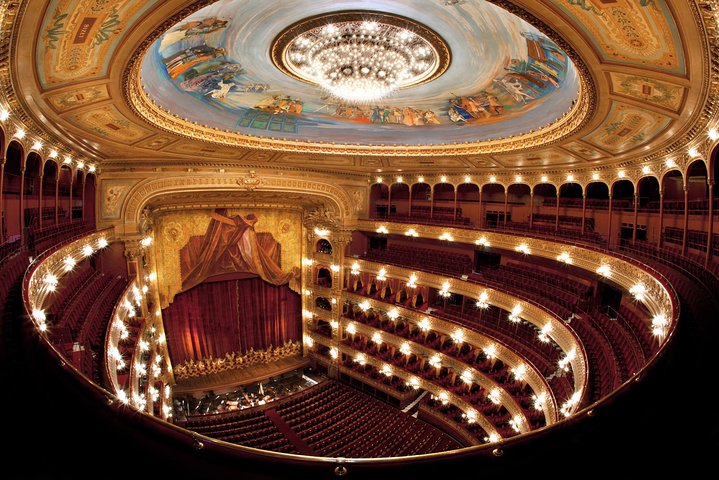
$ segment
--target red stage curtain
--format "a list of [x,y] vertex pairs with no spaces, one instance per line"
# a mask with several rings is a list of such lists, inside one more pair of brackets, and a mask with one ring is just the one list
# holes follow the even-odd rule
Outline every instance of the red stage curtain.
[[170,356],[173,363],[179,364],[191,359],[197,360],[211,356],[218,358],[230,352],[244,353],[250,349],[265,349],[271,345],[278,346],[289,340],[298,341],[301,336],[301,298],[286,285],[278,286],[272,285],[258,278],[206,282],[176,296],[173,303],[162,312]]

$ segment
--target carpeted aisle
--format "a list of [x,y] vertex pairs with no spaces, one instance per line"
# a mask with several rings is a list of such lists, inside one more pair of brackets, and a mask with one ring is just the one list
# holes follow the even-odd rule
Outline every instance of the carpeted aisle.
[[300,454],[317,456],[311,447],[304,442],[295,432],[273,408],[265,410],[264,414],[275,424],[278,429],[294,446]]

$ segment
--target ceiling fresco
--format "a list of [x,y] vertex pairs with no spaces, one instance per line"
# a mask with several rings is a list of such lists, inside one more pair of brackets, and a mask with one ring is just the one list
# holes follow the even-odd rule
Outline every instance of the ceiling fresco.
[[[71,155],[121,169],[190,168],[242,166],[366,173],[396,172],[438,173],[512,170],[580,169],[652,161],[698,133],[696,122],[705,136],[717,102],[709,41],[714,41],[714,18],[705,1],[629,0],[289,0],[281,2],[254,0],[19,0],[12,31],[0,40],[13,54],[13,78],[0,71],[6,105],[14,112],[21,108],[33,113],[23,119],[28,135]],[[281,33],[317,15],[350,10],[377,11],[410,19],[430,29],[449,47],[449,67],[433,80],[397,91],[381,101],[357,106],[334,100],[321,88],[285,74],[273,61],[271,46]]]
[[[579,93],[579,77],[572,62],[560,48],[535,28],[507,11],[482,0],[456,3],[432,0],[354,1],[317,0],[309,3],[301,0],[284,1],[279,11],[275,3],[252,0],[221,0],[185,18],[160,37],[149,49],[142,63],[142,86],[149,97],[170,114],[212,128],[246,135],[315,142],[386,145],[435,145],[483,141],[511,137],[540,129],[565,116],[577,100]],[[272,63],[269,52],[273,39],[286,27],[313,15],[352,9],[386,12],[410,18],[428,27],[442,37],[451,51],[452,62],[442,76],[428,83],[404,89],[376,103],[360,104],[345,103],[328,95],[324,90],[286,75]]]

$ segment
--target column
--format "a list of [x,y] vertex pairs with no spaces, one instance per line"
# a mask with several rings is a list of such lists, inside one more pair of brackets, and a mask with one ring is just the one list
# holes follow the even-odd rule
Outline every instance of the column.
[[509,187],[505,188],[505,193],[504,210],[503,221],[503,225],[505,228],[507,224],[508,204],[508,188]]
[[530,201],[529,222],[529,228],[531,229],[533,226],[533,220],[534,200],[534,192],[533,187],[530,192]]
[[392,183],[389,183],[388,188],[388,197],[386,213],[386,217],[389,218],[390,214],[391,206],[391,191]]
[[454,212],[453,219],[455,222],[457,218],[457,214],[458,194],[458,187],[455,187],[454,192]]
[[409,198],[408,203],[409,201],[408,208],[408,217],[411,217],[412,209],[412,194],[413,186],[415,185],[410,185],[409,188]]
[[54,203],[55,209],[55,225],[58,225],[59,221],[59,192],[60,172],[60,168],[58,167],[57,171],[55,187],[55,199]]
[[612,241],[612,218],[613,206],[611,190],[610,191],[609,197],[608,212],[608,219],[607,248],[611,249]]
[[38,204],[38,228],[42,228],[42,215],[43,213],[42,208],[43,181],[44,171],[42,161],[40,166],[39,181]]
[[662,247],[663,243],[663,218],[664,214],[663,203],[663,192],[660,188],[660,195],[659,218],[659,240],[658,244],[660,248]]
[[634,245],[636,241],[637,228],[638,216],[638,208],[639,198],[638,191],[635,191],[634,198],[634,222],[632,236],[632,245]]
[[27,159],[27,155],[23,161],[21,170],[20,191],[19,212],[20,232],[21,238],[21,242],[25,242],[25,226],[24,203],[24,193],[25,187],[24,182],[26,165]]
[[72,219],[73,215],[72,216],[73,202],[72,204],[73,196],[73,189],[75,181],[75,174],[71,172],[70,180],[69,195],[68,209],[69,215],[69,222],[72,223]]
[[559,227],[559,215],[560,207],[559,209],[560,203],[560,190],[561,189],[557,188],[556,201],[556,208],[555,231],[558,231]]
[[479,214],[479,220],[477,224],[480,229],[483,228],[483,217],[484,217],[482,213],[482,187],[480,184],[479,189],[479,204],[478,208]]
[[433,218],[434,200],[434,186],[430,186],[430,219]]
[[582,210],[581,231],[581,235],[583,236],[585,235],[586,213],[586,191],[583,192],[582,203]]
[[683,227],[682,248],[681,253],[686,255],[687,247],[688,225],[688,214],[689,216],[688,207],[688,187],[685,183],[684,188],[684,222]]
[[81,209],[82,214],[81,218],[82,222],[85,222],[86,218],[86,199],[85,192],[87,175],[83,175],[82,190],[82,211]]
[[708,183],[708,198],[709,202],[708,217],[708,224],[706,229],[707,233],[707,244],[705,262],[705,267],[708,267],[711,260],[712,255],[713,225],[713,217],[714,213],[713,208],[713,190],[714,180],[709,178]]
[[0,244],[4,243],[5,239],[5,221],[4,198],[3,194],[4,182],[4,175],[5,159],[3,156],[0,160]]

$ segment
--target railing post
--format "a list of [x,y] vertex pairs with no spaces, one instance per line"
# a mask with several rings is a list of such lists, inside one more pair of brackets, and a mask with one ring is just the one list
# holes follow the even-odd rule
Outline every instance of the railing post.
[[506,187],[505,190],[504,212],[503,219],[503,225],[505,228],[507,224],[508,204],[508,187]]
[[608,249],[611,249],[612,241],[612,221],[613,205],[611,189],[609,194],[608,217],[608,231],[607,235],[608,237],[608,241],[607,245]]
[[687,249],[688,225],[688,213],[689,215],[688,208],[688,187],[685,183],[684,188],[684,221],[683,228],[682,247],[681,251],[682,255],[686,255]]
[[664,205],[663,198],[663,192],[664,191],[660,190],[660,195],[659,218],[659,239],[658,244],[660,248],[662,247],[663,243],[663,218],[664,210],[663,203]]
[[557,188],[556,201],[556,209],[555,214],[556,212],[555,225],[555,231],[558,231],[559,227],[559,223],[560,199],[560,188]]
[[708,213],[708,225],[706,230],[707,232],[707,244],[705,260],[705,267],[708,267],[712,257],[713,225],[713,214],[714,216],[713,207],[713,190],[714,180],[710,179],[708,182],[708,198],[709,202]]
[[635,191],[634,198],[634,216],[632,236],[632,245],[634,245],[636,241],[637,228],[638,216],[638,210],[639,198],[638,193],[639,192]]
[[529,222],[529,228],[532,229],[533,227],[533,220],[534,200],[534,193],[533,188],[530,192],[530,201]]
[[583,236],[585,235],[586,213],[586,192],[583,192],[582,203],[582,210],[581,231],[581,235]]

